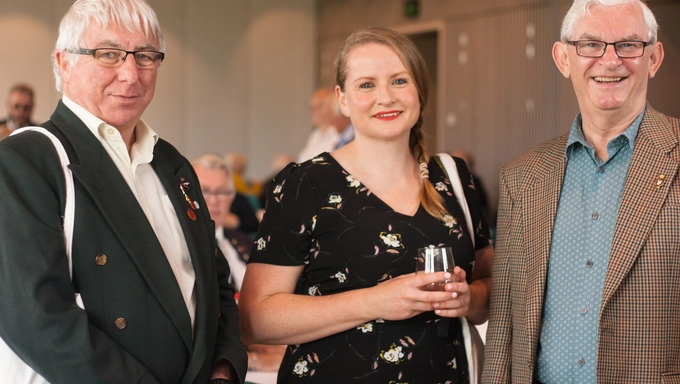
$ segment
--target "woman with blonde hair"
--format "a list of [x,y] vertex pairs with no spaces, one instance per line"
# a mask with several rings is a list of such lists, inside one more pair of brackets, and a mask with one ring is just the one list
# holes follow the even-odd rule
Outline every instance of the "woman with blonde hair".
[[[279,382],[450,383],[468,383],[469,373],[460,322],[449,318],[464,317],[474,325],[487,319],[490,268],[493,251],[470,176],[462,161],[456,160],[473,222],[474,233],[469,233],[463,212],[451,190],[451,181],[424,148],[422,136],[422,111],[428,100],[427,66],[417,48],[403,35],[386,28],[365,28],[350,35],[336,58],[336,91],[341,109],[355,127],[355,140],[339,149],[299,164],[291,164],[277,176],[268,195],[267,210],[259,230],[240,298],[242,338],[247,343],[289,344],[279,375]],[[452,246],[456,263],[455,273],[414,274],[416,249],[429,246]],[[445,291],[425,291],[421,287],[450,278]]]

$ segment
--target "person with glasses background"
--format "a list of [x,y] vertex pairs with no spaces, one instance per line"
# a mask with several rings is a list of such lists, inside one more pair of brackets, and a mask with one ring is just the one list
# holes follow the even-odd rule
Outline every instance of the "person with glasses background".
[[680,254],[680,187],[677,175],[680,163],[680,121],[656,111],[646,101],[648,82],[658,71],[664,57],[663,45],[657,41],[657,21],[648,6],[640,0],[575,0],[562,22],[561,39],[553,45],[552,56],[560,72],[571,80],[580,110],[567,134],[537,146],[505,166],[500,173],[500,200],[483,383],[660,383],[680,381]]
[[[61,225],[65,204],[65,177],[52,143],[42,134],[30,131],[11,136],[0,143],[0,223],[4,235],[0,247],[0,338],[20,358],[49,383],[243,383],[247,367],[247,355],[239,337],[238,312],[229,276],[229,266],[215,242],[215,230],[196,176],[189,162],[140,119],[153,97],[159,68],[165,57],[165,44],[158,19],[149,5],[142,0],[76,0],[62,20],[52,60],[57,89],[64,93],[49,121],[41,125],[60,139],[70,159],[75,188],[75,220],[72,245],[72,278]],[[3,382],[22,382],[7,365],[0,361],[0,376]],[[75,294],[79,294],[85,309],[76,304]]]
[[[253,242],[249,235],[236,229],[226,228],[225,223],[233,221],[235,214],[231,212],[231,205],[236,195],[236,191],[231,170],[221,156],[214,154],[205,154],[191,161],[201,184],[201,190],[212,218],[216,224],[215,235],[218,246],[229,263],[231,271],[230,281],[234,286],[238,294],[241,288]],[[252,344],[247,346],[249,370],[266,371],[278,371],[286,346],[278,345]]]
[[34,91],[28,84],[17,84],[10,89],[6,105],[8,113],[8,119],[0,121],[0,140],[6,138],[15,130],[22,127],[36,125],[30,120],[34,105]]

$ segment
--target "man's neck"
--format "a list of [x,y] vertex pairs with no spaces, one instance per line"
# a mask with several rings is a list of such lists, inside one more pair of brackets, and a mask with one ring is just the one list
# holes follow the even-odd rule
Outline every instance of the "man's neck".
[[587,142],[594,148],[596,156],[603,161],[607,161],[608,157],[607,146],[610,141],[620,135],[632,124],[642,111],[642,109],[632,114],[622,115],[614,113],[596,114],[582,114],[582,132]]

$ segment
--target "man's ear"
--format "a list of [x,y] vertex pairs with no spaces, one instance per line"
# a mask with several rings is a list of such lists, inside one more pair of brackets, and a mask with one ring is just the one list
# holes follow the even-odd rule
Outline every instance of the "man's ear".
[[553,44],[552,53],[553,59],[558,69],[563,75],[565,78],[569,78],[570,74],[568,58],[567,54],[568,49],[568,45],[563,42],[559,41]]
[[650,55],[648,75],[650,79],[653,78],[660,67],[664,57],[664,50],[662,44],[659,42],[657,42],[646,48],[651,50],[651,55]]
[[62,50],[55,50],[54,54],[55,56],[55,61],[59,67],[60,73],[64,82],[68,82],[70,78],[71,64],[67,57],[66,58],[67,53]]

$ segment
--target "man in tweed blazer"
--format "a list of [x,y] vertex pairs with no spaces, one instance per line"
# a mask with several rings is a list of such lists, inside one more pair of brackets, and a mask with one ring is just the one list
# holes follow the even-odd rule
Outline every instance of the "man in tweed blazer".
[[561,41],[553,46],[553,57],[561,73],[572,80],[580,110],[570,133],[537,146],[503,168],[500,177],[500,197],[497,250],[493,268],[490,313],[483,378],[483,383],[680,383],[680,208],[680,187],[678,180],[680,121],[659,113],[646,103],[647,81],[654,76],[663,59],[663,48],[656,40],[657,24],[650,10],[640,0],[590,0],[576,0],[563,21]]

